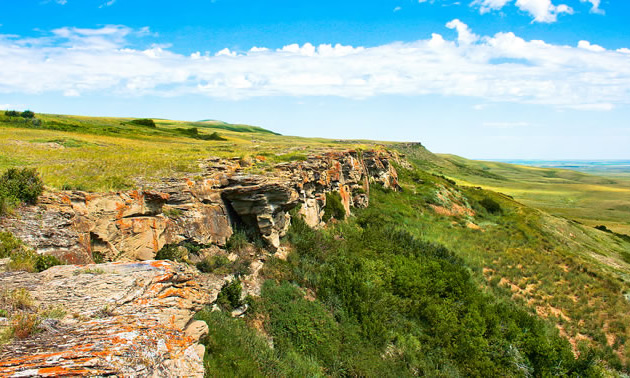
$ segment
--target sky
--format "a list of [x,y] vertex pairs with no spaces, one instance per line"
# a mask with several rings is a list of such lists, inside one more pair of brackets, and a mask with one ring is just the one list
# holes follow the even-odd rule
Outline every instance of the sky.
[[27,109],[44,113],[162,118],[185,120],[217,119],[228,122],[258,125],[288,135],[420,142],[432,151],[482,159],[630,159],[630,0],[450,0],[310,1],[256,0],[0,0],[0,109]]

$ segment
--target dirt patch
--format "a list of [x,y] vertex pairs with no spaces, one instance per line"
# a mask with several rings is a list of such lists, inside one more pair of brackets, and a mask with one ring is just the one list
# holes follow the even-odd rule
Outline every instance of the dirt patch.
[[483,230],[480,226],[474,223],[470,222],[469,221],[466,225],[467,228],[475,230]]
[[557,308],[550,305],[545,305],[547,306],[536,306],[536,312],[540,317],[547,318],[550,316],[554,316],[557,318],[561,318],[565,320],[570,322],[571,318],[566,315],[563,311],[563,310]]

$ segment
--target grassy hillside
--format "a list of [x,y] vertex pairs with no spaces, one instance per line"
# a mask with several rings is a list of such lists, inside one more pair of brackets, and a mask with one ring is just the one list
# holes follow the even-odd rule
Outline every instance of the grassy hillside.
[[616,232],[630,235],[630,180],[621,175],[611,176],[598,176],[570,170],[555,168],[542,168],[509,164],[505,163],[469,160],[453,155],[435,155],[425,150],[421,151],[406,149],[410,154],[421,162],[424,169],[449,177],[463,185],[478,186],[498,192],[504,193],[527,205],[543,210],[551,214],[562,216],[590,226],[604,225]]
[[[403,191],[395,192],[372,186],[369,208],[357,211],[344,222],[333,221],[323,230],[310,230],[297,217],[283,245],[290,252],[286,260],[271,256],[265,264],[262,297],[247,299],[251,309],[242,320],[207,311],[198,316],[209,323],[211,332],[207,339],[206,367],[210,376],[294,376],[350,375],[367,376],[499,376],[598,375],[602,369],[630,373],[630,278],[630,241],[622,235],[593,228],[601,223],[621,234],[629,229],[630,183],[619,178],[607,178],[558,169],[531,168],[501,163],[471,161],[450,155],[434,155],[418,144],[385,144],[406,156],[397,166]],[[200,170],[200,161],[211,156],[237,157],[255,173],[271,170],[276,162],[304,159],[308,154],[334,149],[369,148],[381,143],[365,141],[341,141],[281,136],[260,128],[212,121],[190,122],[154,120],[155,125],[128,118],[99,118],[37,114],[36,121],[0,116],[0,169],[27,166],[38,169],[50,189],[77,188],[102,191],[147,185],[163,176],[195,176]],[[220,298],[226,309],[239,305],[236,282]]]
[[281,136],[268,130],[246,125],[232,125],[217,121],[199,122],[187,122],[155,119],[155,127],[133,124],[134,119],[37,114],[35,121],[18,117],[8,117],[0,113],[0,170],[17,166],[37,167],[47,185],[53,189],[113,190],[149,185],[162,177],[179,177],[200,172],[199,161],[210,156],[227,157],[241,157],[245,163],[255,162],[251,169],[260,172],[270,168],[276,162],[304,159],[307,153],[335,149],[344,149],[368,146],[371,142],[354,141],[350,143],[322,139]]
[[[213,329],[207,339],[207,368],[211,376],[240,375],[289,376],[296,371],[309,376],[343,375],[362,376],[543,376],[558,375],[599,376],[616,371],[629,371],[630,348],[626,344],[630,323],[628,242],[611,235],[523,205],[508,197],[491,191],[452,184],[450,180],[417,168],[427,161],[411,159],[412,166],[397,166],[403,191],[395,192],[372,186],[369,206],[344,222],[333,222],[322,230],[311,230],[296,218],[283,245],[291,251],[287,259],[271,258],[264,267],[265,282],[260,299],[249,298],[251,310],[244,319],[228,319],[223,315],[205,312],[200,315]],[[581,356],[576,361],[571,353]]]

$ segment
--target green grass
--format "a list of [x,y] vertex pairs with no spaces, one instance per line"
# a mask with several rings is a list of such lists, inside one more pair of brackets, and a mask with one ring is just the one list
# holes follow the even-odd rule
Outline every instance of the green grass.
[[209,335],[200,341],[206,346],[204,362],[207,377],[238,377],[322,377],[323,373],[317,364],[306,358],[297,354],[279,355],[276,350],[272,349],[265,338],[247,325],[243,319],[235,319],[224,313],[206,309],[197,314],[195,318],[206,322],[209,326]]
[[[211,324],[206,365],[209,376],[242,375],[255,376],[380,375],[406,376],[410,373],[447,376],[470,375],[483,371],[489,375],[518,375],[526,370],[535,375],[572,372],[589,368],[592,355],[606,366],[628,372],[630,325],[630,244],[621,234],[630,234],[630,182],[620,177],[600,177],[559,169],[532,168],[499,163],[472,161],[449,155],[434,155],[420,146],[396,146],[414,166],[398,166],[402,193],[371,187],[369,209],[352,211],[357,215],[318,231],[292,229],[288,242],[294,249],[287,262],[271,259],[264,268],[267,279],[261,299],[248,301],[253,306],[247,322],[259,331],[247,328],[245,322],[206,312],[202,317]],[[259,128],[211,121],[197,122],[155,120],[156,128],[131,124],[132,119],[36,114],[38,123],[0,116],[0,170],[15,167],[36,167],[49,189],[115,190],[137,187],[147,188],[163,177],[195,177],[201,173],[199,162],[209,157],[239,157],[248,173],[266,173],[277,163],[303,160],[309,155],[331,150],[375,148],[378,144],[368,141],[340,141],[282,136]],[[228,269],[246,273],[249,267],[208,260],[206,270],[228,274]],[[230,241],[230,250],[239,250],[254,239],[241,232]],[[590,345],[595,349],[576,363],[566,352]],[[20,257],[34,271],[32,256],[8,251],[17,265]],[[205,140],[198,135],[213,139],[213,133],[226,140]],[[566,336],[572,343],[570,347],[557,335]],[[602,224],[613,233],[593,228]],[[269,337],[275,342],[273,350],[266,344]]]
[[[325,151],[358,148],[368,148],[374,144],[367,141],[354,141],[346,143],[324,139],[281,136],[268,130],[246,125],[232,125],[219,122],[189,122],[166,120],[155,120],[156,128],[131,124],[131,118],[88,117],[42,114],[35,115],[43,123],[39,126],[0,115],[0,171],[15,167],[33,167],[38,169],[46,185],[53,189],[72,189],[94,191],[103,191],[127,189],[134,187],[149,187],[164,177],[194,177],[203,171],[198,162],[209,157],[239,157],[251,164],[245,168],[254,173],[263,173],[277,163],[305,159],[307,154]],[[199,129],[195,135],[177,130]],[[226,140],[204,140],[204,138],[213,139],[221,138]]]
[[[371,210],[357,211],[357,217],[322,230],[311,230],[298,218],[294,219],[287,240],[293,250],[287,261],[273,260],[265,266],[265,275],[270,278],[263,286],[261,300],[254,302],[254,317],[266,319],[264,328],[273,339],[275,348],[279,354],[296,352],[317,362],[329,376],[498,376],[596,374],[593,355],[585,352],[580,360],[575,361],[569,344],[551,324],[538,319],[527,311],[526,307],[480,287],[466,259],[438,244],[422,240],[409,232],[410,227],[388,220],[399,212],[414,210],[398,201],[402,198],[413,199],[413,194],[401,194],[375,189],[381,194],[374,198]],[[387,198],[398,203],[391,207]]]
[[[630,291],[630,266],[627,261],[630,244],[617,236],[527,207],[505,195],[471,187],[453,187],[444,179],[419,170],[408,170],[398,167],[404,191],[397,193],[372,189],[370,208],[360,212],[359,217],[382,217],[387,224],[397,224],[417,237],[444,245],[456,252],[471,268],[481,285],[487,286],[488,290],[531,309],[556,324],[562,335],[569,337],[576,351],[581,340],[594,346],[602,358],[613,368],[629,367],[630,348],[624,344],[630,334],[625,325],[630,324],[630,304],[624,295]],[[458,191],[475,212],[475,215],[448,216],[439,214],[430,207],[434,200],[434,192],[443,191],[445,187]],[[489,211],[483,204],[488,197],[502,208],[500,212]],[[481,227],[478,229],[469,227],[470,222]]]
[[599,224],[604,224],[613,231],[630,235],[630,179],[626,177],[598,176],[565,169],[522,166],[504,163],[469,160],[453,155],[434,155],[422,148],[403,147],[400,149],[430,172],[443,174],[463,185],[478,186],[494,191],[504,193],[529,206],[543,210],[548,213],[574,220],[593,227]]

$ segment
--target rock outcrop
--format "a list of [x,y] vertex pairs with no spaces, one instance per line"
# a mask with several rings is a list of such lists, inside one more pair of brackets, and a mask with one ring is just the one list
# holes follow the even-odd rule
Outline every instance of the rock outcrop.
[[74,191],[47,194],[42,197],[39,205],[23,208],[17,217],[4,220],[0,227],[9,230],[40,253],[52,254],[69,263],[90,263],[94,261],[126,261],[151,260],[164,245],[186,241],[206,245],[211,244],[223,246],[231,235],[235,226],[244,227],[259,233],[272,250],[277,248],[290,223],[289,211],[297,206],[309,225],[316,227],[321,225],[328,192],[339,192],[347,214],[354,207],[368,206],[370,182],[375,182],[386,187],[398,189],[397,174],[390,161],[396,157],[385,151],[344,151],[309,157],[306,161],[278,164],[274,170],[264,175],[249,174],[242,168],[238,159],[209,159],[204,162],[204,172],[194,179],[166,179],[149,190],[136,190],[114,193],[90,193]]
[[82,266],[56,266],[38,274],[22,272],[0,273],[0,286],[5,290],[24,288],[29,291],[39,308],[60,307],[67,313],[62,320],[50,320],[39,326],[43,331],[23,340],[15,340],[0,348],[0,376],[102,376],[106,375],[127,376],[204,376],[203,361],[204,347],[197,342],[209,330],[204,322],[190,320],[203,306],[215,300],[225,279],[208,275],[202,275],[186,265],[165,261],[147,261],[132,263],[112,263]]

